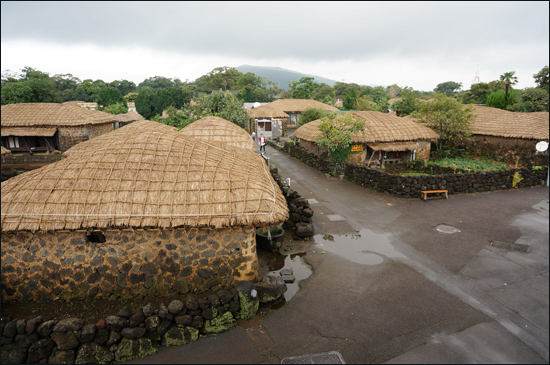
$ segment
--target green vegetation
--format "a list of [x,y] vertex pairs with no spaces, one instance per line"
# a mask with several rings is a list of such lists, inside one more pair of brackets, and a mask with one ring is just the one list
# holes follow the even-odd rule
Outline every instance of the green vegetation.
[[513,176],[512,187],[515,188],[520,184],[523,179],[523,178],[519,172],[515,172],[515,174]]
[[364,132],[365,121],[356,119],[352,114],[332,114],[322,119],[319,129],[322,134],[316,138],[315,142],[319,145],[320,148],[329,150],[329,154],[335,165],[335,172],[339,173],[338,166],[344,163],[351,153],[351,135],[355,133]]
[[508,169],[505,164],[496,162],[489,159],[484,160],[486,161],[478,160],[474,160],[463,158],[446,158],[438,160],[430,161],[431,163],[442,166],[473,171],[491,171],[506,170]]
[[325,117],[331,113],[321,108],[314,108],[310,107],[306,109],[301,113],[298,123],[298,127],[299,127],[314,120],[320,119]]
[[458,140],[468,140],[471,138],[472,124],[474,122],[473,107],[471,105],[465,108],[455,99],[438,93],[434,98],[436,100],[429,102],[425,102],[420,105],[419,110],[412,113],[411,116],[418,119],[419,122],[424,124],[439,134],[438,148],[439,150]]

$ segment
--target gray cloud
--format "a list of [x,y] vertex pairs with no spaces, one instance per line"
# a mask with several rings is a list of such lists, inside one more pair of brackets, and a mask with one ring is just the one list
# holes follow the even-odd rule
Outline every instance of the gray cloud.
[[[412,61],[426,57],[438,57],[447,62],[467,58],[482,58],[489,54],[493,57],[513,58],[520,57],[513,50],[519,45],[530,45],[548,50],[548,2],[459,3],[407,2],[403,3],[341,2],[298,3],[156,2],[152,3],[82,2],[2,2],[1,41],[30,39],[65,44],[81,44],[85,42],[103,46],[136,46],[185,54],[217,55],[230,57],[273,58],[291,57],[305,61],[336,61],[341,60],[368,61],[382,57],[402,57]],[[522,60],[530,59],[528,55],[522,55]]]

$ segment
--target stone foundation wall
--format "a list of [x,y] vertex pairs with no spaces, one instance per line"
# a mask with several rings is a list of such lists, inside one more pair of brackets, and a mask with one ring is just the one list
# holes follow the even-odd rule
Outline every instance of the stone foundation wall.
[[[1,324],[1,359],[3,364],[39,363],[44,364],[101,364],[115,362],[122,362],[155,354],[161,346],[168,347],[184,345],[196,341],[202,337],[226,331],[235,326],[237,318],[250,319],[256,314],[262,298],[275,299],[285,285],[255,284],[244,281],[235,288],[202,295],[186,295],[173,300],[167,306],[163,304],[156,308],[148,304],[144,307],[133,311],[126,307],[122,308],[115,314],[91,323],[80,318],[69,318],[58,320],[38,316],[31,319],[11,319]],[[251,297],[251,289],[256,289],[259,295]]]
[[[255,230],[251,226],[221,229],[121,230],[94,231],[90,234],[86,231],[70,231],[1,233],[1,267],[2,301],[35,300],[103,298],[109,299],[155,296],[168,296],[192,292],[201,293],[210,290],[233,287],[237,282],[243,280],[254,281],[258,280],[258,265],[255,242]],[[103,234],[106,242],[95,242]]]
[[62,153],[66,151],[72,147],[77,144],[88,140],[92,138],[103,134],[112,131],[112,125],[109,121],[109,123],[98,124],[79,126],[68,126],[58,127],[59,148]]

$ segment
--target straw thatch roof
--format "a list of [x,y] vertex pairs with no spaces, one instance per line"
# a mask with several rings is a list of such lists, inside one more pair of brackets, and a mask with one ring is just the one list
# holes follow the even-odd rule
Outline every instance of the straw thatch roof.
[[513,138],[544,140],[549,140],[549,112],[526,113],[512,112],[496,108],[480,106],[476,106],[473,113],[477,115],[473,127],[473,135],[487,135],[500,137]]
[[124,126],[112,131],[93,138],[87,141],[82,142],[72,147],[62,154],[67,157],[77,155],[83,153],[88,153],[93,152],[103,146],[112,144],[126,134],[137,134],[150,131],[165,132],[176,132],[175,128],[162,123],[146,120],[140,120]]
[[339,111],[339,109],[324,103],[315,100],[307,99],[281,99],[272,102],[268,105],[279,109],[285,112],[302,112],[308,108],[321,108],[328,111]]
[[143,118],[139,113],[131,111],[132,112],[129,112],[122,114],[115,115],[115,118],[120,122],[130,122],[137,121],[143,119]]
[[39,136],[50,137],[55,135],[57,128],[48,128],[42,127],[44,128],[22,127],[2,127],[1,130],[1,137],[12,136]]
[[388,143],[369,143],[368,147],[370,147],[375,151],[406,151],[415,150],[419,147],[413,142],[390,142]]
[[69,104],[51,103],[22,103],[20,104],[1,105],[1,127],[8,127],[37,126],[67,126],[110,123],[116,121],[115,115],[99,111],[90,110]]
[[272,105],[273,103],[262,105],[262,106],[251,109],[246,109],[250,117],[256,119],[271,118],[276,119],[274,118],[278,118],[282,119],[290,116],[281,109],[277,107]]
[[247,131],[235,124],[219,117],[205,117],[194,122],[182,129],[179,133],[188,137],[203,141],[203,142],[216,144],[221,143],[231,146],[247,149],[252,151],[256,151],[256,145]]
[[84,104],[88,102],[82,101],[65,101],[67,102],[63,102],[62,105],[69,105],[78,106],[80,104]]
[[11,154],[11,151],[6,148],[5,148],[2,146],[0,146],[1,155],[3,156],[6,155]]
[[[438,134],[426,127],[408,118],[401,118],[391,114],[372,111],[357,111],[350,114],[365,121],[364,135],[360,133],[352,135],[352,143],[361,143],[406,141],[427,140],[434,141],[438,139]],[[314,141],[316,137],[320,135],[319,127],[321,120],[319,119],[308,123],[298,128],[293,134],[294,137],[308,141]]]
[[388,100],[388,104],[392,105],[396,102],[398,101],[402,101],[402,98],[398,97],[397,98],[393,98]]
[[202,142],[185,136],[177,132],[149,132],[128,133],[111,144],[106,145],[91,153],[76,155],[20,175],[3,182],[1,188],[1,231],[30,230],[70,230],[88,228],[157,227],[161,228],[182,227],[199,227],[264,226],[280,224],[288,218],[288,209],[285,199],[261,157],[250,151],[228,146],[225,150],[213,148]]

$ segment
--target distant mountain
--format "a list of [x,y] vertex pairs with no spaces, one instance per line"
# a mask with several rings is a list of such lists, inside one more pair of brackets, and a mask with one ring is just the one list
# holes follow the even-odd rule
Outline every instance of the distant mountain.
[[333,86],[336,81],[334,80],[314,75],[307,74],[277,67],[243,65],[235,68],[240,72],[244,73],[251,72],[258,76],[263,77],[278,84],[280,88],[287,90],[289,89],[288,81],[299,81],[303,77],[314,77],[314,81],[318,83],[324,83],[328,85]]

